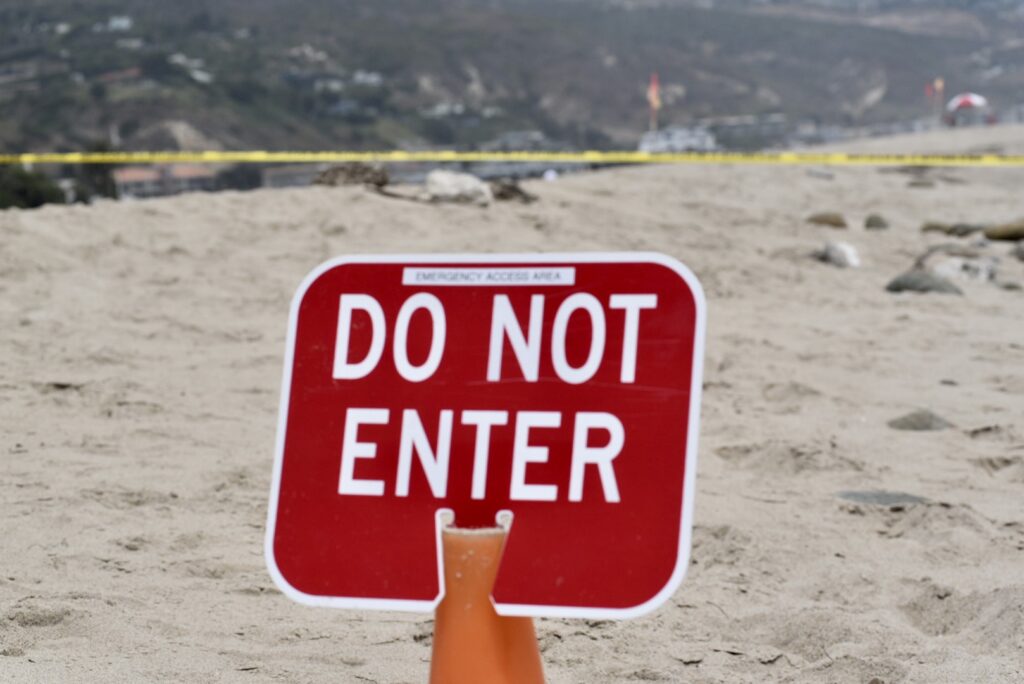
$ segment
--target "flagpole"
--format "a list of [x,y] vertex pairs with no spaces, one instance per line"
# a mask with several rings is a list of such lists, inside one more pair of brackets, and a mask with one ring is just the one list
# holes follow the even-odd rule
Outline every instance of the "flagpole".
[[647,91],[647,97],[650,109],[649,130],[655,133],[658,129],[658,111],[662,106],[660,94],[660,81],[657,72],[652,72]]

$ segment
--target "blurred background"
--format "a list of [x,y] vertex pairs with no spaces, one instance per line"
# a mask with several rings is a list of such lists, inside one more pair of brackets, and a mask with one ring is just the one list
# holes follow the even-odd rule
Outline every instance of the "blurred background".
[[[786,148],[955,126],[1024,121],[1024,4],[1013,0],[396,0],[372,3],[349,0],[218,0],[83,2],[75,0],[29,0],[0,7],[0,152],[115,150],[339,150],[452,148],[474,150],[638,149],[655,152]],[[94,196],[144,196],[202,190],[308,185],[321,168],[218,165],[138,169],[45,169],[64,192],[43,191],[42,199],[87,201]],[[481,166],[471,169],[480,176],[508,175],[509,168]],[[404,166],[395,180],[419,180],[425,170]],[[539,175],[549,166],[518,166],[517,175]]]

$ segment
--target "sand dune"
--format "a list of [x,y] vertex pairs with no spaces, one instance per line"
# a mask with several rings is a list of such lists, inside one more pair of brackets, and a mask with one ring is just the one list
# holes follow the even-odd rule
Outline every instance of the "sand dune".
[[[987,282],[959,281],[964,296],[889,294],[883,287],[931,244],[973,241],[919,232],[924,220],[986,223],[1024,217],[1024,170],[935,170],[927,187],[907,187],[912,175],[870,168],[645,167],[614,170],[529,185],[541,200],[533,205],[429,206],[389,199],[355,188],[260,191],[0,213],[0,411],[4,434],[0,483],[0,681],[423,682],[429,661],[431,622],[424,616],[311,609],[291,603],[274,589],[263,565],[262,546],[288,303],[297,284],[314,265],[336,254],[373,252],[655,250],[676,256],[698,273],[709,295],[709,332],[693,565],[675,598],[650,616],[622,623],[548,620],[537,623],[548,675],[553,682],[1007,682],[1024,680],[1024,294]],[[1024,128],[1005,127],[867,142],[860,149],[910,151],[1024,150]],[[828,238],[853,243],[865,264],[859,269],[836,269],[809,256]],[[916,409],[930,409],[955,426],[935,432],[896,431],[886,422]],[[999,280],[1024,284],[1024,266],[1003,242],[982,250],[999,258]],[[836,230],[805,223],[808,213],[843,211],[852,228]],[[890,230],[865,231],[861,223],[873,211],[889,219]]]

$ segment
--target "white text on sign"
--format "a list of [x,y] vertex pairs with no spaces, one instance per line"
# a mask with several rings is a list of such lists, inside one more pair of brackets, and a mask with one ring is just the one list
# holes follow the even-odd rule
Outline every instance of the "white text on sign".
[[[513,501],[556,501],[563,495],[571,502],[582,502],[588,473],[594,473],[604,502],[619,503],[620,494],[613,464],[627,441],[623,424],[615,415],[605,412],[578,412],[564,420],[561,412],[541,411],[462,410],[458,416],[459,429],[475,429],[471,498],[485,499],[492,431],[512,424],[513,440],[509,499]],[[641,313],[658,308],[656,294],[612,294],[605,305],[590,293],[574,293],[558,304],[545,345],[544,316],[546,295],[531,295],[525,327],[515,314],[508,294],[493,296],[486,374],[488,383],[518,376],[528,382],[539,382],[541,353],[547,350],[557,377],[565,383],[579,385],[592,379],[604,361],[610,312],[616,312],[623,347],[618,358],[619,379],[622,384],[635,384]],[[340,495],[385,496],[390,489],[396,497],[408,497],[413,460],[418,462],[434,498],[447,497],[455,410],[441,410],[437,417],[437,441],[431,445],[418,410],[404,408],[397,417],[387,408],[351,407],[346,410],[338,491]],[[443,361],[448,323],[443,303],[433,294],[422,292],[409,296],[399,309],[391,331],[391,351],[396,371],[408,382],[423,382],[435,374]],[[360,380],[374,372],[386,351],[388,327],[382,305],[369,294],[347,293],[340,296],[332,378],[339,380]],[[540,483],[528,480],[529,465],[548,463],[550,448],[531,442],[531,431],[571,426],[570,475],[565,491],[555,483]],[[382,480],[356,477],[357,461],[378,458],[378,444],[360,440],[359,432],[362,425],[400,425],[394,488]],[[408,337],[411,320],[417,314],[431,318],[431,336],[427,358],[416,366],[408,358]],[[569,327],[576,316],[588,318],[590,335],[586,358],[580,366],[571,364],[565,351]],[[349,357],[353,314],[358,311],[367,314],[370,324],[370,345],[364,357],[356,361]],[[519,368],[502,368],[506,340]],[[593,446],[595,433],[603,435],[602,446]]]
[[[577,502],[583,499],[584,479],[588,465],[596,469],[605,501],[612,504],[621,501],[612,462],[621,452],[625,437],[622,424],[613,414],[601,412],[579,412],[574,419],[568,501]],[[401,411],[401,428],[394,491],[396,497],[408,497],[413,458],[418,460],[434,498],[444,498],[447,494],[454,412],[446,409],[440,412],[436,445],[430,444],[419,413],[412,408]],[[548,447],[531,444],[530,430],[562,427],[561,412],[519,411],[515,415],[511,481],[509,499],[515,501],[556,501],[560,497],[558,484],[527,483],[527,468],[529,464],[547,463],[549,456]],[[344,495],[385,496],[386,484],[381,480],[355,478],[356,460],[374,458],[378,455],[376,443],[360,441],[358,433],[362,425],[389,425],[392,411],[379,408],[349,408],[346,413],[338,493]],[[472,499],[485,500],[492,427],[509,425],[509,412],[494,410],[464,410],[460,416],[460,425],[475,427],[472,481]],[[591,446],[591,433],[602,430],[607,436],[607,443],[602,446]]]
[[[550,338],[550,355],[557,375],[563,382],[580,384],[592,379],[602,363],[606,344],[607,323],[604,309],[597,298],[587,293],[576,293],[565,299],[556,312]],[[431,293],[417,293],[408,298],[401,306],[394,325],[392,351],[396,369],[406,381],[421,382],[430,378],[441,364],[447,333],[447,320],[442,302]],[[386,324],[383,309],[377,300],[366,294],[342,294],[340,298],[333,371],[333,378],[343,380],[361,379],[372,373],[379,363],[385,350]],[[513,351],[523,378],[531,383],[538,380],[545,301],[545,295],[532,295],[526,333],[514,313],[508,295],[494,296],[486,380],[493,382],[501,380],[503,341],[507,339]],[[635,383],[636,354],[641,311],[657,308],[657,296],[652,294],[612,294],[608,303],[608,309],[624,311],[620,379],[624,383]],[[574,368],[566,358],[566,338],[571,318],[578,313],[589,317],[591,337],[588,355],[583,364]],[[422,364],[415,366],[408,359],[408,332],[413,315],[421,311],[430,316],[432,324],[430,351]],[[371,342],[366,356],[357,362],[349,359],[349,343],[354,311],[366,312],[371,324]]]

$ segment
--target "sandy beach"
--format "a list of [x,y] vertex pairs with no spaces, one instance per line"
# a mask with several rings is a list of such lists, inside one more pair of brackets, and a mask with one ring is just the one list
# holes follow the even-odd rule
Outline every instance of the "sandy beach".
[[[476,206],[407,203],[353,187],[184,195],[175,198],[0,212],[0,449],[0,680],[7,682],[424,682],[429,668],[432,622],[427,615],[319,610],[292,603],[274,588],[263,564],[263,540],[289,300],[307,271],[343,253],[658,250],[686,262],[707,289],[709,323],[692,564],[675,597],[651,615],[626,622],[539,620],[537,626],[548,679],[554,683],[637,681],[907,683],[1024,681],[1024,292],[1005,287],[1024,283],[1024,262],[1011,255],[1012,242],[990,242],[977,250],[997,260],[997,282],[957,279],[962,295],[890,293],[884,287],[932,245],[978,241],[920,231],[924,221],[996,223],[1024,218],[1024,169],[933,169],[681,166],[620,168],[525,184],[540,201]],[[1006,126],[866,141],[850,151],[1024,153],[1024,127]],[[860,254],[861,268],[841,269],[812,258],[828,239],[849,242]],[[937,431],[896,431],[887,422],[925,408],[953,425]],[[840,230],[807,223],[808,214],[841,211],[851,226]],[[864,219],[874,212],[886,217],[888,230],[865,230]]]

